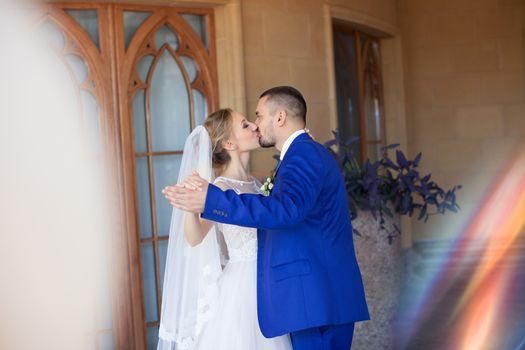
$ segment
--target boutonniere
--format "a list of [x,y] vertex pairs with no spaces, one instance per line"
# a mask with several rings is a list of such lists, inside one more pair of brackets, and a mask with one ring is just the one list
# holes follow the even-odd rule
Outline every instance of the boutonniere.
[[270,195],[272,188],[273,190],[274,184],[274,178],[275,176],[272,172],[272,175],[266,179],[266,180],[262,186],[261,187],[262,192],[263,190],[263,194],[267,196]]
[[263,194],[267,196],[270,195],[272,188],[273,190],[275,176],[280,165],[280,160],[278,155],[274,155],[273,158],[277,160],[277,164],[275,168],[271,173],[270,178],[269,176],[261,187],[261,189],[263,192]]

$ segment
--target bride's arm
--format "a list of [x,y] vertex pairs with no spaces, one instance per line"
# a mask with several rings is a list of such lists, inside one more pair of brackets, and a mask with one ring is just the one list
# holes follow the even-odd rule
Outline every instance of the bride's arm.
[[203,219],[201,219],[199,214],[190,213],[186,211],[184,221],[184,232],[185,238],[188,244],[193,247],[201,243],[206,236],[214,222]]
[[[201,243],[206,236],[209,231],[213,227],[214,222],[201,218],[199,214],[189,212],[185,212],[184,225],[184,230],[185,238],[188,244],[193,247]],[[226,185],[218,181],[215,185],[223,190],[229,189]]]

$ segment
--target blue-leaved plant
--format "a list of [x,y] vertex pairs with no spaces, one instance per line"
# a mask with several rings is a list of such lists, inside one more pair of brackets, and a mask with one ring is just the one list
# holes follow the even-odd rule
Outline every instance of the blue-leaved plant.
[[[325,147],[331,152],[338,162],[344,177],[352,220],[357,217],[359,210],[370,211],[375,220],[379,220],[381,229],[387,233],[387,237],[390,244],[401,232],[396,224],[391,232],[386,230],[384,216],[392,217],[396,214],[411,216],[417,213],[417,218],[426,222],[431,215],[443,214],[447,211],[457,212],[460,208],[456,201],[456,191],[463,186],[459,185],[445,191],[435,182],[431,180],[431,174],[421,174],[418,168],[423,154],[418,153],[414,159],[408,159],[402,151],[398,149],[399,144],[392,144],[382,148],[382,154],[378,160],[372,161],[368,159],[361,165],[352,152],[352,146],[359,138],[354,137],[345,142],[341,141],[339,132],[335,130],[333,139],[325,143]],[[395,151],[395,159],[388,156],[389,151]],[[354,229],[355,234],[360,235],[358,231]]]

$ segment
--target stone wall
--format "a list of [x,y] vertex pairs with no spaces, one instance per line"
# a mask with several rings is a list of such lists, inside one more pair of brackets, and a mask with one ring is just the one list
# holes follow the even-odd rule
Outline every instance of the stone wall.
[[433,218],[425,225],[417,223],[412,225],[415,239],[436,238],[455,233],[475,209],[511,153],[517,148],[525,149],[522,143],[525,138],[525,2],[520,0],[455,0],[439,1],[399,0],[398,14],[404,50],[408,141],[410,153],[423,152],[423,168],[432,173],[437,181],[447,186],[462,184],[465,188],[459,192],[459,203],[463,209],[461,214]]
[[[392,26],[396,26],[396,8],[394,0],[356,0],[352,1],[332,0],[241,0],[246,88],[247,114],[253,119],[258,97],[265,89],[277,85],[291,85],[296,87],[303,93],[308,104],[308,126],[319,141],[327,141],[331,136],[331,131],[336,127],[334,113],[335,100],[332,95],[334,88],[330,68],[332,58],[331,47],[331,28],[326,17],[331,8],[351,11]],[[274,163],[271,156],[276,150],[261,150],[252,155],[252,170],[264,174],[273,169]],[[386,53],[392,63],[392,49]]]

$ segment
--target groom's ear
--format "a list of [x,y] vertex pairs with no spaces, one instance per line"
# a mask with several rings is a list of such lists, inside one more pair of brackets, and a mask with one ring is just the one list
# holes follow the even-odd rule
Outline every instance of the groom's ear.
[[277,125],[280,127],[282,127],[285,123],[288,116],[286,111],[287,110],[281,109],[277,111]]

